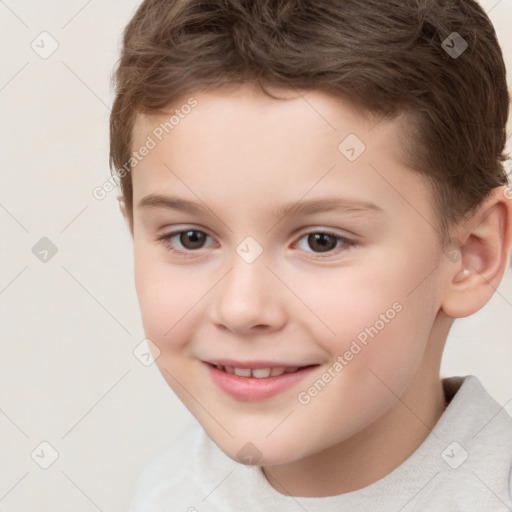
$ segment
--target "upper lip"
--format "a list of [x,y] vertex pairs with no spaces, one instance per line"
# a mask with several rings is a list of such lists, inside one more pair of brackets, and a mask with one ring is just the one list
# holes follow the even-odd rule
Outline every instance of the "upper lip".
[[288,368],[309,366],[319,364],[317,363],[293,363],[274,361],[253,360],[251,361],[237,361],[229,359],[213,359],[204,361],[205,362],[214,365],[233,367],[236,368],[252,369],[271,368]]

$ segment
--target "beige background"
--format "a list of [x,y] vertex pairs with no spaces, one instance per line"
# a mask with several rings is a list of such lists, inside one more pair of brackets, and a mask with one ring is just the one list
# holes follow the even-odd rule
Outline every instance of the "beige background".
[[[0,254],[0,511],[7,512],[34,510],[59,512],[122,511],[126,496],[138,472],[155,452],[168,443],[184,428],[190,416],[166,385],[155,366],[146,366],[132,353],[144,337],[133,283],[131,239],[118,211],[115,191],[99,202],[92,195],[92,189],[108,180],[108,119],[112,96],[109,80],[116,59],[121,32],[139,1],[73,0],[64,1],[0,0],[0,157],[0,234],[2,242]],[[498,402],[512,412],[512,275],[510,271],[492,301],[476,316],[458,322],[447,344],[442,376],[476,374]],[[506,57],[508,69],[512,71],[512,0],[491,0],[481,2],[494,22]],[[43,237],[49,238],[59,251],[45,264],[35,257],[31,249]],[[50,36],[38,36],[46,30],[58,44],[56,52],[44,60],[31,48],[32,40],[40,52],[51,50]],[[59,456],[47,470],[40,467],[52,462],[53,449]]]

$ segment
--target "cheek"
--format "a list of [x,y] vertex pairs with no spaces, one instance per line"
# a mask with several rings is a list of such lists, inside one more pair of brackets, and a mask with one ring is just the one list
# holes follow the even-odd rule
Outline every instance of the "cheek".
[[135,285],[145,332],[147,337],[154,340],[161,348],[170,348],[184,338],[183,331],[205,291],[201,285],[201,281],[185,271],[184,267],[174,266],[161,261],[154,255],[154,251],[136,247],[134,257],[134,269]]
[[[358,269],[344,269],[336,276],[327,273],[301,279],[302,284],[297,293],[304,298],[312,313],[304,316],[305,320],[314,331],[314,337],[333,358],[346,355],[350,372],[360,372],[374,367],[377,374],[379,369],[391,379],[395,378],[397,368],[403,368],[406,373],[415,370],[425,350],[430,330],[435,317],[435,298],[431,286],[426,285],[413,289],[424,277],[419,266],[398,258],[389,266],[367,265]],[[432,267],[424,262],[425,276]]]
[[[311,304],[324,314],[322,318],[337,334],[331,335],[321,323],[314,334],[318,344],[332,357],[324,376],[329,383],[324,387],[315,381],[305,383],[302,390],[309,402],[305,410],[316,411],[315,425],[319,428],[318,441],[326,444],[338,442],[341,435],[347,437],[374,421],[388,410],[399,396],[405,391],[421,364],[427,347],[432,318],[425,318],[425,304],[434,299],[423,291],[406,296],[412,289],[397,281],[392,289],[376,279],[363,286],[355,286],[355,281],[346,280],[343,286],[331,286],[328,299],[318,294]],[[353,413],[347,416],[347,410]]]
[[195,389],[194,379],[190,380],[189,366],[184,363],[187,358],[188,344],[197,322],[197,318],[201,297],[206,293],[204,281],[191,276],[181,267],[173,266],[161,261],[147,250],[135,250],[134,267],[135,285],[137,293],[145,335],[158,347],[159,353],[155,360],[155,364],[170,387],[184,404],[188,404],[190,400],[187,389],[194,395],[200,391]]

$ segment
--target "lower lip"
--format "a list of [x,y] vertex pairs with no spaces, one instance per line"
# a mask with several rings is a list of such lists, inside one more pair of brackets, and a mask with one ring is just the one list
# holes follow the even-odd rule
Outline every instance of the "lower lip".
[[245,401],[257,401],[270,398],[292,387],[314,371],[316,366],[307,367],[299,370],[293,373],[285,373],[281,375],[260,379],[252,377],[240,377],[218,369],[210,364],[205,363],[213,381],[221,390],[237,399]]

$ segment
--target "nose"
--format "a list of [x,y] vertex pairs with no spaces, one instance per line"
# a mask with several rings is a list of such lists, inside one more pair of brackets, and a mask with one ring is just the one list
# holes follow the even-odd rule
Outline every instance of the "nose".
[[286,297],[284,286],[267,267],[265,259],[261,258],[249,264],[236,254],[231,261],[231,268],[218,284],[213,291],[210,314],[212,322],[219,327],[240,334],[249,334],[268,333],[282,329],[286,322],[287,314],[285,305]]

